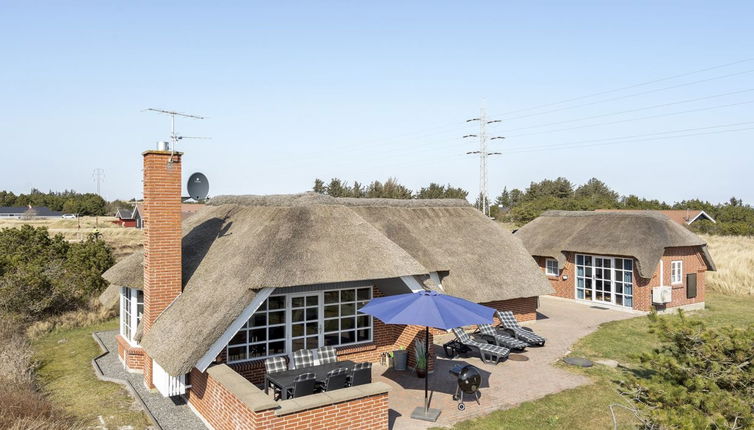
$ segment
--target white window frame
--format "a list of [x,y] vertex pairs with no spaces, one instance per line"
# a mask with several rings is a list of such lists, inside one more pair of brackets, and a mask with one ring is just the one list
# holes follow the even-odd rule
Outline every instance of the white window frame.
[[[637,286],[634,271],[636,267],[634,260],[630,258],[587,254],[576,254],[574,264],[575,270],[574,297],[578,300],[582,300],[600,303],[606,303],[627,308],[633,308],[635,295],[634,294]],[[598,268],[596,265],[596,259],[610,259],[610,283],[611,281],[610,301],[603,301],[595,299],[595,284],[597,279],[596,272]],[[583,279],[586,286],[586,278],[591,280],[592,299],[586,299],[586,288],[584,288],[585,298],[579,299],[578,295],[579,289],[579,279]],[[617,273],[624,274],[624,272],[631,272],[630,283],[625,282],[625,277],[620,281],[616,279]],[[591,277],[579,275],[579,267],[591,267]],[[587,257],[591,258],[591,266],[581,265],[577,264],[580,256],[585,261]],[[624,288],[620,294],[615,291],[615,282],[621,282]],[[617,269],[615,261],[619,259],[624,261],[622,265],[623,269]],[[631,261],[631,270],[625,270],[625,264],[626,260]],[[626,284],[630,284],[631,294],[625,294],[625,288]],[[616,295],[621,295],[623,303],[620,304],[616,302]],[[630,299],[631,305],[625,305]]]
[[[139,345],[134,339],[141,317],[138,311],[138,293],[142,290],[126,287],[121,287],[119,312],[120,326],[120,334],[125,339],[133,346]],[[143,294],[141,303],[143,308]],[[128,305],[128,309],[126,309],[126,302]]]
[[683,260],[676,260],[671,262],[671,285],[677,285],[683,283]]
[[[347,332],[352,329],[333,331],[325,333],[324,325],[326,320],[341,319],[341,316],[329,318],[325,318],[324,310],[325,306],[325,293],[334,291],[353,290],[358,296],[358,290],[364,288],[370,288],[370,299],[374,297],[374,285],[357,285],[347,287],[329,288],[315,291],[277,294],[271,294],[260,306],[265,305],[268,299],[274,297],[283,297],[285,302],[285,321],[284,325],[285,331],[285,341],[284,352],[255,357],[249,357],[249,346],[259,343],[252,342],[247,337],[247,343],[231,345],[230,341],[225,345],[226,357],[226,363],[231,364],[262,360],[272,357],[290,355],[292,354],[292,337],[291,300],[296,297],[309,296],[318,296],[318,317],[317,321],[318,327],[318,343],[320,347],[325,345],[325,335],[329,334]],[[347,347],[372,343],[374,339],[374,318],[369,315],[369,337],[365,340],[335,345],[336,348]],[[241,346],[247,346],[246,358],[233,360],[230,359],[229,349]],[[251,327],[245,323],[231,338],[239,331],[244,330],[251,332],[252,329],[262,327]],[[337,305],[354,303],[357,307],[359,301],[357,296],[354,301],[343,302],[339,299]],[[259,311],[255,311],[247,321],[251,321]],[[359,332],[358,320],[353,331]],[[359,316],[357,311],[355,318]],[[269,343],[269,339],[264,342]]]
[[[545,272],[547,276],[555,276],[555,277],[559,275],[559,271],[557,259],[547,258],[545,262]],[[551,270],[550,263],[554,263],[554,264],[555,269],[553,273]]]

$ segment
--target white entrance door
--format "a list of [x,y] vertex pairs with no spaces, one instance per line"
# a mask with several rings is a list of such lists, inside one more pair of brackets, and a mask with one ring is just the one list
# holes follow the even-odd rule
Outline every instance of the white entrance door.
[[287,349],[290,353],[292,359],[292,353],[297,350],[304,349],[312,349],[317,348],[322,345],[322,334],[321,330],[322,324],[322,292],[308,292],[288,296],[288,332],[290,335],[287,340],[288,344]]

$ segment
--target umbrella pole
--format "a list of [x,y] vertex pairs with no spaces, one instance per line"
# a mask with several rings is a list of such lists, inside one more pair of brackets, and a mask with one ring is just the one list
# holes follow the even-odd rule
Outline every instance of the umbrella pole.
[[426,371],[425,378],[425,414],[427,413],[429,408],[428,401],[428,390],[429,368],[429,344],[428,340],[429,336],[429,328],[427,325],[425,328],[425,373]]

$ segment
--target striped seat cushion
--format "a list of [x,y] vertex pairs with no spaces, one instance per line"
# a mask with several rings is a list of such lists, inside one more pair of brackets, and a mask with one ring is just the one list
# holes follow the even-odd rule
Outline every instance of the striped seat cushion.
[[514,332],[516,338],[524,341],[532,345],[543,345],[545,341],[544,337],[539,336],[532,332],[521,327],[518,323],[515,317],[511,311],[496,311],[496,314],[504,328],[508,329]]
[[480,332],[485,335],[493,336],[497,344],[511,349],[525,349],[529,344],[526,342],[517,339],[513,337],[502,334],[495,329],[492,325],[488,324],[479,324],[478,327]]
[[317,350],[317,354],[319,362],[319,364],[328,364],[333,363],[337,361],[337,353],[335,347],[331,346],[324,346],[326,347],[321,347]]
[[471,338],[462,328],[458,327],[451,330],[462,344],[475,347],[485,352],[502,357],[506,357],[510,351],[508,348],[498,346],[486,343],[479,342]]
[[267,373],[275,373],[287,370],[287,366],[285,357],[280,356],[278,357],[272,357],[265,360],[265,367]]

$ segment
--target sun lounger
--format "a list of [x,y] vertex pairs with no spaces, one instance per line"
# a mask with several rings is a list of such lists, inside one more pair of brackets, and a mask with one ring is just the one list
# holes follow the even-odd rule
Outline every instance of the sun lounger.
[[495,363],[495,364],[508,357],[511,349],[487,343],[479,342],[473,339],[460,327],[456,328],[453,328],[452,331],[455,335],[460,346],[472,349],[477,349],[483,362],[488,363]]
[[478,328],[480,336],[489,342],[501,346],[514,350],[523,350],[529,345],[526,341],[519,340],[511,336],[506,331],[498,331],[496,328],[489,324],[478,324]]
[[522,327],[518,323],[515,317],[511,311],[496,311],[496,316],[500,319],[501,323],[500,326],[506,331],[507,331],[517,339],[527,342],[531,346],[542,346],[546,343],[544,338],[534,333],[531,329]]

